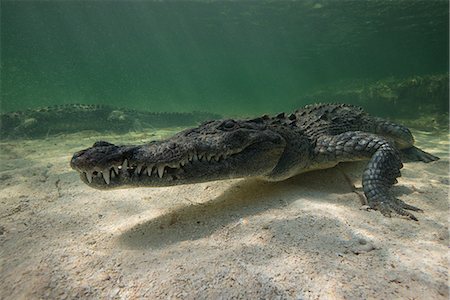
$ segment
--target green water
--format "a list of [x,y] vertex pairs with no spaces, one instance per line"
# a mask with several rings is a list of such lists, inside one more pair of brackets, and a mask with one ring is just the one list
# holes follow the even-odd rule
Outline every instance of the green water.
[[[1,0],[1,110],[8,111],[64,103],[95,103],[157,111],[184,111],[201,110],[233,115],[292,110],[303,105],[302,96],[341,82],[352,83],[448,72],[448,33],[449,1],[424,0],[364,1],[129,1],[5,1]],[[448,101],[443,97],[436,101]]]

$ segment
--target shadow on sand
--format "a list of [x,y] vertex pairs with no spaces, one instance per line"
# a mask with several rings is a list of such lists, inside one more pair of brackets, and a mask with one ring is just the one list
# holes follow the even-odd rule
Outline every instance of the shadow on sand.
[[[328,202],[325,196],[332,194],[348,194],[352,192],[352,188],[342,174],[342,171],[335,168],[302,174],[282,182],[267,182],[256,180],[241,181],[232,186],[221,195],[214,199],[205,203],[180,206],[169,213],[165,214],[136,225],[122,233],[118,242],[125,247],[133,249],[148,248],[161,248],[177,242],[200,239],[208,236],[229,224],[236,223],[245,218],[270,209],[280,209],[297,200],[314,198],[314,202]],[[359,202],[355,194],[351,201],[342,202],[338,205],[348,206],[352,209],[357,209]],[[356,165],[352,168],[362,168]],[[315,196],[310,196],[313,191]]]

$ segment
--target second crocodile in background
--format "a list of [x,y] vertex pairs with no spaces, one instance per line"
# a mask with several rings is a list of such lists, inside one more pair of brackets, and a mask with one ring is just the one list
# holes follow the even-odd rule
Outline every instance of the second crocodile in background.
[[282,113],[274,117],[264,116],[258,118],[243,120],[226,119],[206,122],[198,127],[182,131],[169,139],[136,146],[118,146],[104,141],[96,142],[92,147],[75,153],[71,161],[72,168],[78,171],[83,182],[92,187],[100,189],[139,187],[159,187],[194,183],[235,178],[255,177],[270,181],[280,181],[305,172],[333,167],[341,162],[368,160],[368,164],[362,175],[363,190],[369,206],[389,217],[392,213],[418,220],[410,211],[420,211],[420,209],[410,205],[395,197],[390,190],[391,186],[397,182],[396,178],[401,176],[402,160],[421,161],[427,163],[440,159],[413,146],[414,142],[412,134],[407,128],[389,121],[368,115],[361,107],[344,104],[317,104],[305,106],[291,114]]
[[145,128],[158,128],[178,126],[191,126],[196,125],[206,120],[220,117],[220,115],[204,112],[155,112],[115,107],[110,105],[65,104],[12,112],[0,113],[0,140],[7,139],[40,138],[57,134],[78,132],[84,130],[93,130],[99,132],[117,132],[121,133],[136,130],[141,130]]

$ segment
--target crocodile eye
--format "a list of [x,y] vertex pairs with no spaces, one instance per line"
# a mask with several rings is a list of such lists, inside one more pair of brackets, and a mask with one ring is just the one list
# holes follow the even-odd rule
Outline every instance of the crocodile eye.
[[228,131],[237,128],[238,124],[233,120],[225,120],[219,127],[219,129]]

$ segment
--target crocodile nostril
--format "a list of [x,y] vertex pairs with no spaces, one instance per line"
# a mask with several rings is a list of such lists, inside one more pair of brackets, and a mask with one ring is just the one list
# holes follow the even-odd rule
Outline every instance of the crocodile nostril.
[[94,143],[92,147],[99,147],[110,146],[114,146],[114,144],[104,141],[98,141]]
[[74,154],[72,158],[72,162],[73,161],[84,154],[86,151],[87,150],[83,150],[79,151],[75,153]]

